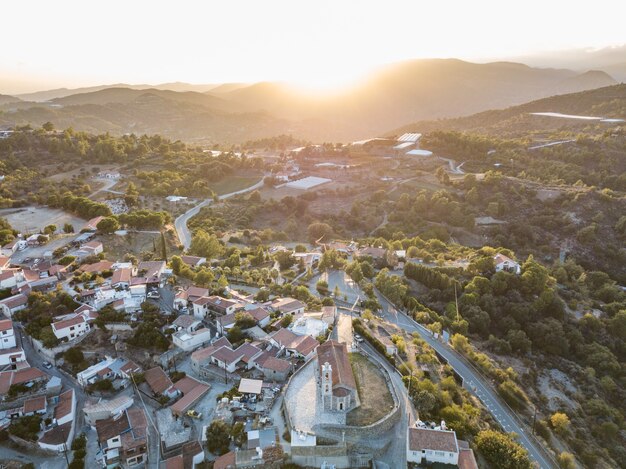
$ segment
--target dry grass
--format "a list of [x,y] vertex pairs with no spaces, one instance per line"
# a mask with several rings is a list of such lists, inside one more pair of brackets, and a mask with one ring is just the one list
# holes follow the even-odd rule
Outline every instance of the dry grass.
[[383,375],[374,363],[359,353],[351,353],[350,360],[357,385],[360,402],[360,406],[347,414],[347,425],[364,426],[372,424],[379,420],[389,413],[393,409],[394,401]]

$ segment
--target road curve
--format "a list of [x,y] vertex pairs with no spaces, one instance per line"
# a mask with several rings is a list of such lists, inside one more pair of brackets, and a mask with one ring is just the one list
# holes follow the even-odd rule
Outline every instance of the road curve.
[[[463,378],[465,387],[471,392],[477,396],[506,432],[515,432],[518,436],[520,444],[527,449],[530,457],[539,464],[540,469],[551,469],[556,466],[548,458],[537,440],[529,436],[515,416],[514,412],[499,399],[496,392],[486,380],[462,357],[448,345],[434,338],[429,330],[419,324],[402,312],[393,313],[387,307],[384,318],[409,332],[416,332],[435,350],[444,357],[456,372]],[[383,298],[378,298],[382,300],[388,306],[392,306]]]
[[[187,226],[188,221],[194,216],[198,214],[201,208],[211,203],[213,199],[205,199],[183,214],[176,218],[175,223],[175,228],[180,242],[183,246],[185,250],[189,249],[191,242],[191,233]],[[218,199],[222,200],[257,189],[263,186],[264,178],[261,178],[256,184],[238,191],[233,192],[219,196]]]

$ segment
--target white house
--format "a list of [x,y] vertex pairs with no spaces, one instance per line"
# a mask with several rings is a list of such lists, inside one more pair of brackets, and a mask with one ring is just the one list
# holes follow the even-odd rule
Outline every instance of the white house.
[[198,318],[205,319],[209,312],[213,312],[217,314],[224,315],[233,313],[238,309],[240,309],[244,306],[237,302],[217,296],[211,296],[207,297],[202,297],[192,301],[194,314]]
[[172,325],[177,332],[182,331],[190,333],[202,328],[202,321],[190,315],[181,315],[176,318]]
[[14,313],[26,308],[28,301],[27,295],[21,293],[16,295],[6,298],[0,301],[0,311],[7,317],[12,317]]
[[494,258],[495,268],[496,272],[505,271],[513,273],[517,275],[521,273],[521,265],[510,258],[502,254],[498,253]]
[[210,341],[212,337],[210,329],[203,328],[190,332],[182,330],[172,335],[174,345],[187,352],[191,351]]
[[122,413],[133,405],[134,401],[132,396],[121,395],[111,400],[100,400],[95,403],[86,403],[83,409],[86,423],[94,427],[97,421],[107,419]]
[[82,386],[87,386],[100,380],[112,377],[113,373],[110,367],[116,359],[111,357],[107,357],[100,362],[95,364],[80,372],[76,375],[78,383]]
[[304,313],[305,304],[296,299],[287,297],[274,300],[270,305],[273,310],[278,311],[284,314],[300,314]]
[[407,461],[419,464],[423,462],[428,463],[439,463],[457,466],[459,458],[459,448],[457,439],[454,431],[435,429],[409,427],[407,434]]
[[16,347],[16,340],[13,325],[11,319],[0,320],[0,350],[10,349]]
[[75,316],[59,321],[55,322],[51,324],[53,332],[56,338],[60,340],[66,339],[68,341],[72,340],[90,331],[90,326],[87,320],[83,314],[76,314]]
[[7,289],[16,287],[20,283],[24,282],[24,276],[21,270],[15,270],[11,269],[0,272],[0,289]]

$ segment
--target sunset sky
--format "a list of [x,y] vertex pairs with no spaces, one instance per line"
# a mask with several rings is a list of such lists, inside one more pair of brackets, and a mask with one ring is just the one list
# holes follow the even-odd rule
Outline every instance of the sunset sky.
[[549,50],[584,47],[597,48],[626,43],[622,13],[623,3],[619,1],[595,0],[592,8],[578,8],[570,1],[529,0],[524,2],[480,1],[331,1],[315,0],[141,1],[35,1],[3,2],[2,13],[0,67],[0,93],[17,93],[59,86],[73,87],[117,82],[154,84],[172,81],[197,83],[244,82],[280,80],[312,87],[322,87],[348,84],[378,65],[412,58],[451,57],[482,61]]

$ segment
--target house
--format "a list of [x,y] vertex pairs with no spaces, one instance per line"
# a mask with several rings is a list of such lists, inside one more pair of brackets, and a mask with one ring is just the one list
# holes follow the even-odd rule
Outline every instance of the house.
[[11,296],[0,301],[0,311],[7,317],[12,317],[14,313],[25,309],[28,303],[28,296],[24,294],[16,294],[18,295]]
[[53,333],[57,339],[69,341],[74,339],[90,331],[91,329],[90,325],[84,314],[77,314],[69,318],[51,323]]
[[365,259],[370,258],[374,262],[375,266],[380,268],[385,267],[392,267],[398,264],[398,259],[394,251],[376,247],[365,247],[355,252],[355,257],[359,259]]
[[174,308],[178,310],[184,309],[200,298],[209,296],[209,289],[194,286],[190,286],[187,290],[181,290],[176,293],[174,301]]
[[274,356],[269,351],[264,351],[261,355],[255,358],[255,367],[262,372],[265,378],[272,381],[281,382],[286,380],[292,368],[291,362]]
[[165,273],[166,267],[166,261],[141,261],[138,266],[138,275],[143,276],[149,279],[154,278],[159,278]]
[[287,297],[288,298],[283,298],[275,299],[270,305],[273,310],[280,312],[284,314],[303,314],[306,306],[305,304],[296,299]]
[[212,337],[211,331],[206,328],[202,328],[189,332],[185,330],[181,330],[173,334],[172,338],[175,345],[186,352],[192,351],[205,344],[209,343]]
[[98,420],[109,419],[114,416],[122,413],[133,405],[134,401],[132,396],[125,395],[121,395],[111,400],[105,400],[101,399],[94,403],[86,403],[83,408],[83,412],[85,416],[85,420],[88,425],[94,426]]
[[16,340],[14,332],[13,324],[11,319],[0,320],[0,350],[11,349],[16,347]]
[[409,427],[407,434],[407,461],[419,464],[423,462],[428,464],[437,463],[447,464],[457,466],[459,459],[459,448],[455,432],[447,430]]
[[494,260],[495,268],[496,272],[504,271],[512,273],[519,275],[521,272],[521,268],[520,264],[516,262],[512,259],[500,253],[494,256]]
[[319,384],[323,403],[325,410],[332,411],[347,412],[360,405],[356,383],[350,363],[346,344],[331,340],[329,340],[317,347],[317,366],[320,377]]
[[217,296],[211,296],[207,297],[201,297],[192,302],[193,306],[194,314],[197,318],[203,319],[206,318],[209,313],[213,313],[223,315],[234,313],[238,309],[244,308],[242,307],[244,306],[237,302]]
[[[260,307],[258,307],[251,309],[246,309],[240,313],[248,313],[255,321],[259,327],[264,327],[268,325],[270,321],[270,314],[264,309]],[[216,318],[216,324],[217,330],[220,334],[224,334],[236,324],[237,315],[241,312],[237,312]]]
[[111,286],[115,288],[122,288],[127,289],[131,286],[132,268],[119,268],[113,272],[111,279]]
[[163,370],[161,367],[155,367],[144,372],[144,377],[147,384],[153,393],[154,395],[167,397],[171,399],[177,396],[179,392],[174,386],[171,380]]
[[199,400],[210,390],[211,386],[205,383],[199,381],[188,376],[186,376],[175,383],[175,387],[183,397],[173,404],[170,408],[171,411],[174,416],[182,416]]
[[81,265],[78,270],[80,272],[84,272],[94,274],[99,274],[106,271],[110,271],[112,269],[113,263],[109,261],[103,260],[105,261],[101,261],[94,263]]
[[58,277],[54,276],[51,276],[46,278],[42,278],[28,283],[28,287],[33,291],[47,292],[55,288],[58,283]]
[[5,270],[0,272],[0,289],[11,289],[16,287],[19,282],[23,282],[24,278],[22,272],[18,270],[10,269],[12,270]]
[[96,431],[103,464],[106,468],[123,467],[132,467],[147,462],[148,443],[147,420],[144,411],[139,408],[131,407],[123,412],[108,419],[98,420],[96,424]]
[[16,238],[10,242],[4,245],[0,250],[0,254],[3,256],[10,257],[18,250],[19,244],[19,239]]
[[97,255],[101,254],[104,250],[102,242],[96,241],[91,241],[82,245],[80,249],[75,253],[78,258],[83,258],[92,255]]
[[70,389],[59,395],[58,402],[54,410],[54,421],[59,425],[74,421],[77,402],[74,390]]
[[207,347],[200,349],[196,351],[191,354],[191,361],[192,369],[197,373],[199,373],[201,366],[205,365],[205,364],[210,362],[211,356],[215,351],[224,346],[230,347],[232,350],[232,345],[226,337],[221,337],[215,340],[212,344]]
[[29,386],[39,382],[42,382],[48,378],[48,375],[39,369],[33,367],[29,367],[13,371],[8,371],[0,372],[0,396],[6,396],[11,386],[21,384]]
[[182,261],[187,265],[191,267],[198,267],[201,265],[206,264],[207,260],[205,257],[201,257],[188,255],[185,255],[181,256]]
[[141,372],[141,368],[132,361],[121,358],[115,358],[106,356],[105,359],[95,364],[80,372],[76,375],[78,383],[84,387],[104,379],[129,379],[132,374]]
[[41,415],[46,414],[47,410],[47,400],[45,396],[41,396],[29,399],[24,402],[23,411],[23,416]]
[[261,355],[262,351],[261,349],[249,343],[242,344],[237,349],[233,349],[229,341],[224,336],[214,342],[208,347],[198,350],[191,355],[192,367],[196,372],[200,372],[200,368],[204,365],[209,364],[213,365],[232,373],[236,371],[240,366],[250,370],[254,365],[254,361],[256,357]]
[[479,469],[478,465],[475,458],[473,450],[470,447],[468,442],[463,440],[457,440],[459,448],[459,452],[458,465],[459,469]]
[[190,441],[182,445],[181,451],[182,450],[181,454],[169,458],[162,462],[159,469],[194,469],[205,460],[205,456],[204,451],[201,445],[198,441]]
[[272,345],[284,351],[287,356],[292,356],[305,359],[306,360],[313,356],[313,354],[319,345],[318,341],[310,336],[306,335],[300,336],[284,328],[282,328],[268,335],[266,340]]
[[202,328],[203,328],[202,321],[190,315],[179,315],[176,319],[172,324],[176,331],[184,331],[190,333]]

